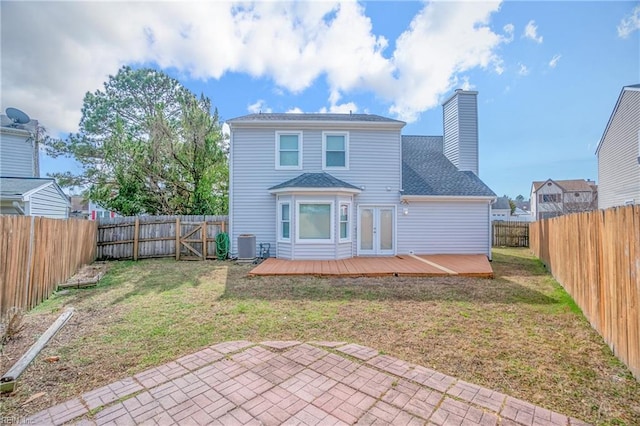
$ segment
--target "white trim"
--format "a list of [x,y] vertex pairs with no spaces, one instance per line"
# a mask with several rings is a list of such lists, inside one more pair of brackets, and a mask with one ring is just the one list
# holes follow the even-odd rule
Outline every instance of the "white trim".
[[[277,202],[277,242],[282,243],[291,243],[291,236],[292,228],[291,230],[292,217],[291,200],[283,200]],[[286,204],[289,208],[289,218],[288,220],[289,224],[289,237],[285,239],[282,235],[282,206]]]
[[[322,170],[349,170],[349,131],[322,131]],[[326,155],[327,151],[326,146],[326,140],[327,136],[343,136],[344,140],[345,166],[326,166]]]
[[[398,235],[397,228],[398,219],[397,210],[397,204],[359,204],[357,207],[357,232],[356,255],[371,256],[395,256],[397,253],[398,244],[397,239]],[[361,208],[371,208],[378,209],[393,208],[393,249],[391,254],[387,250],[383,253],[379,253],[379,250],[376,250],[376,245],[377,243],[374,235],[374,253],[361,253],[360,243],[361,241]],[[374,220],[377,220],[377,217],[374,213]]]
[[462,202],[473,202],[492,203],[498,198],[494,196],[433,196],[411,195],[401,195],[401,201],[405,201],[410,202],[410,201],[429,202],[455,201]]
[[230,126],[229,141],[229,178],[228,207],[229,211],[228,218],[228,236],[230,241],[229,246],[229,254],[234,253],[234,248],[233,234],[234,210],[233,206],[234,182],[234,133],[232,128]]
[[281,188],[268,191],[272,194],[291,194],[302,195],[307,193],[312,194],[325,193],[333,195],[358,194],[363,191],[359,189],[349,188],[342,188],[344,187],[337,188],[333,187],[327,188],[316,188],[294,187],[288,187],[286,188]]
[[[338,200],[337,219],[338,227],[338,235],[339,243],[350,243],[353,241],[352,236],[353,210],[351,201],[344,201]],[[346,205],[348,209],[347,224],[347,238],[343,239],[340,234],[341,230],[341,223],[340,212],[342,205]]]
[[[293,131],[275,131],[275,170],[303,170],[303,132],[299,130]],[[280,137],[284,135],[294,135],[298,136],[298,166],[284,166],[280,165]]]
[[[295,200],[295,213],[296,217],[295,224],[295,244],[334,244],[335,240],[334,236],[335,232],[335,200]],[[300,221],[300,215],[299,210],[301,204],[322,204],[330,206],[330,239],[300,239],[299,233]]]

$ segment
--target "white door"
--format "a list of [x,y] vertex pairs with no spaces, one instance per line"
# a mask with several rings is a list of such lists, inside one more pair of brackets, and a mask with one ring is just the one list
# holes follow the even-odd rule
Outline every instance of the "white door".
[[395,254],[394,240],[395,218],[395,207],[384,207],[368,206],[359,208],[358,245],[358,255],[389,256]]

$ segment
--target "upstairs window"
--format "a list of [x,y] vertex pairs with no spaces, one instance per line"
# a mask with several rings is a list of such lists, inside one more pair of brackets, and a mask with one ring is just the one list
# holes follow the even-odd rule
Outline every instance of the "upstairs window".
[[323,132],[323,169],[348,169],[349,157],[349,135],[345,132]]
[[539,202],[542,203],[550,202],[557,203],[561,202],[561,194],[539,194]]
[[302,169],[302,132],[276,132],[276,169],[281,169],[298,170]]

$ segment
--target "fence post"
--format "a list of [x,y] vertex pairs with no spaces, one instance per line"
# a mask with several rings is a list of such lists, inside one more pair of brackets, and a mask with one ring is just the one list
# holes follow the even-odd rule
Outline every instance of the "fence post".
[[24,291],[24,303],[23,307],[27,307],[30,303],[28,296],[29,294],[29,290],[32,284],[32,280],[31,278],[32,274],[31,270],[35,230],[35,216],[31,216],[30,225],[30,233],[28,253],[25,282]]
[[133,254],[133,260],[136,261],[138,260],[138,255],[139,235],[139,218],[137,217],[135,218],[134,227],[134,233]]
[[202,246],[203,244],[202,253],[202,261],[206,260],[207,254],[207,224],[206,219],[202,224]]
[[176,216],[176,221],[175,242],[175,248],[176,260],[180,260],[180,239],[181,231],[180,218]]

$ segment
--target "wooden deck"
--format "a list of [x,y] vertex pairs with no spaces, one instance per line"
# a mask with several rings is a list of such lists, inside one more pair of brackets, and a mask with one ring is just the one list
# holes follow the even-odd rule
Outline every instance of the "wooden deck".
[[448,276],[455,275],[473,277],[493,278],[494,274],[490,263],[485,255],[398,255],[393,257],[357,257],[340,260],[317,260],[291,260],[272,258],[267,259],[250,271],[249,275],[259,276],[278,275],[305,275],[345,277],[380,276]]

